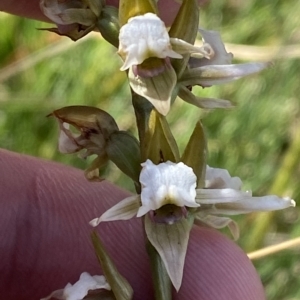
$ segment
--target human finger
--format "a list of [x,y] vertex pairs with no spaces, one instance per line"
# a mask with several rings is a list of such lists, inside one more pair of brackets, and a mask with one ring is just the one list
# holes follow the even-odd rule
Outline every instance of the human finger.
[[[51,22],[42,12],[39,6],[40,0],[20,0],[16,1],[8,0],[0,0],[0,10],[5,12],[23,17],[49,22]],[[167,25],[171,24],[179,9],[180,5],[179,1],[173,0],[165,0],[158,2],[159,13],[161,18]],[[108,0],[106,4],[118,7],[119,1],[117,0]],[[205,4],[209,0],[200,0],[197,2],[201,5]]]
[[[8,299],[38,299],[59,288],[63,287],[69,282],[75,282],[83,271],[99,275],[101,272],[92,248],[89,237],[91,230],[88,221],[99,215],[128,194],[105,181],[101,183],[91,183],[86,181],[81,171],[1,150],[0,160],[1,196],[1,238],[2,242],[1,255],[3,263],[1,267],[0,293]],[[235,244],[215,231],[203,228],[192,230],[182,287],[178,295],[179,299],[215,299],[216,293],[225,296],[230,292],[237,297],[244,295],[243,299],[263,299],[263,293],[260,281],[250,261]],[[99,225],[98,232],[120,271],[128,280],[135,290],[135,299],[153,299],[153,290],[151,286],[150,266],[146,255],[141,221],[137,218],[129,221],[110,222]]]

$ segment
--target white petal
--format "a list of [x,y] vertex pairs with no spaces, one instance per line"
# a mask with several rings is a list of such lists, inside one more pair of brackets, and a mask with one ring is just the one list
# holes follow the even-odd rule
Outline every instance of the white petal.
[[180,83],[186,85],[195,85],[208,86],[221,84],[225,83],[253,74],[257,73],[270,66],[270,63],[252,63],[225,65],[209,65],[196,68],[189,69],[185,71],[183,75],[180,79]]
[[139,59],[138,58],[136,55],[136,51],[129,51],[127,55],[125,55],[125,60],[121,68],[119,69],[122,71],[124,71],[130,68],[131,66],[136,65],[137,65],[143,62],[143,60]]
[[65,298],[63,294],[64,290],[65,289],[61,289],[54,291],[49,295],[46,297],[39,299],[42,300],[49,300],[53,298],[61,300],[64,300]]
[[246,198],[236,202],[230,203],[224,203],[216,205],[215,206],[214,214],[224,214],[233,215],[253,212],[256,211],[268,211],[279,210],[284,209],[290,207],[294,207],[296,204],[294,200],[289,198],[281,198],[277,196],[273,195],[268,195],[270,196],[256,197]]
[[92,226],[95,227],[101,222],[119,220],[127,220],[133,218],[137,213],[140,206],[140,198],[138,195],[134,195],[126,198],[121,201],[109,209],[98,218],[93,219],[88,223]]
[[218,229],[221,229],[225,227],[228,227],[235,241],[236,240],[239,238],[239,228],[237,223],[233,220],[227,217],[223,217],[208,215],[206,215],[203,217],[196,215],[195,223],[197,224],[197,220],[206,224],[211,227]]
[[[205,177],[206,182],[205,187],[210,188],[221,188],[229,188],[239,190],[241,189],[242,183],[241,179],[238,177],[231,177],[229,173],[226,169],[214,168],[207,166],[206,171],[206,179]],[[215,184],[218,183],[217,185]],[[222,183],[224,184],[219,184]]]
[[150,206],[140,206],[140,207],[137,213],[137,217],[141,217],[145,215],[152,210]]
[[168,57],[181,58],[181,56],[172,50],[168,33],[164,23],[158,16],[152,13],[146,13],[148,14],[133,17],[129,19],[127,23],[121,28],[119,36],[119,54],[123,57],[125,57],[125,62],[121,69],[123,70],[127,69],[136,64],[141,64],[146,59],[150,57],[164,58]]
[[227,53],[221,37],[219,32],[210,30],[199,29],[200,34],[201,33],[203,40],[211,46],[214,52],[214,56],[209,59],[201,59],[201,65],[222,65],[231,64],[233,56],[232,53]]
[[52,294],[47,297],[40,300],[47,300],[52,298],[53,297],[58,299],[69,300],[77,300],[82,299],[87,295],[89,290],[101,289],[105,289],[109,290],[111,289],[104,276],[98,276],[100,275],[91,276],[89,273],[86,272],[82,273],[78,281],[73,285],[69,283],[66,286],[63,290],[54,291]]
[[225,188],[227,189],[197,189],[196,192],[197,193],[196,198],[196,202],[200,204],[204,204],[206,205],[210,204],[229,203],[240,201],[246,199],[251,199],[252,193],[249,191],[244,192],[233,189],[229,189]]
[[61,128],[59,137],[58,148],[61,153],[73,153],[78,151],[81,150],[82,147],[77,144],[75,134],[73,137],[73,135],[69,129],[69,124],[65,123],[61,123],[60,126]]
[[179,206],[198,207],[199,205],[195,202],[196,190],[195,192],[196,182],[196,176],[191,168],[183,164],[182,162],[177,164],[171,162],[161,163],[157,165],[153,164],[149,159],[146,162],[142,164],[143,168],[140,175],[140,182],[142,185],[141,199],[143,208],[140,208],[139,212],[139,216],[151,210],[155,210],[167,204],[173,204]]
[[[181,54],[191,54],[195,53],[200,55],[201,57],[205,57],[209,58],[209,54],[204,47],[198,47],[188,43],[183,40],[176,38],[170,38],[171,46],[172,44],[172,49]],[[180,54],[179,57],[175,57],[178,58],[182,58],[182,56]]]

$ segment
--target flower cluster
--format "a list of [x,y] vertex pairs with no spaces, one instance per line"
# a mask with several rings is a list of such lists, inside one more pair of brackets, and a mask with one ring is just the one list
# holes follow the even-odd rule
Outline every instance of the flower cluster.
[[[230,218],[231,215],[262,211],[278,210],[295,206],[294,200],[273,195],[258,197],[252,196],[252,191],[243,191],[241,178],[231,176],[227,170],[207,167],[207,146],[205,134],[200,120],[196,125],[182,155],[165,117],[177,97],[199,108],[211,109],[216,108],[228,108],[233,106],[229,100],[201,98],[193,94],[192,88],[198,85],[204,88],[238,79],[261,71],[271,64],[263,62],[232,64],[233,55],[227,52],[218,32],[198,28],[199,12],[197,1],[191,0],[183,0],[173,25],[169,29],[160,18],[155,0],[120,0],[118,14],[101,0],[40,0],[43,13],[58,25],[58,29],[52,30],[61,33],[63,25],[67,35],[76,40],[92,30],[99,30],[104,38],[117,48],[117,52],[123,61],[120,71],[126,71],[131,89],[139,136],[139,141],[130,133],[120,130],[112,116],[100,109],[83,106],[75,106],[59,109],[50,114],[58,120],[60,129],[59,150],[64,153],[84,151],[83,158],[92,155],[97,156],[86,172],[86,177],[91,180],[98,179],[98,169],[104,167],[109,160],[133,180],[137,193],[124,199],[106,211],[101,216],[90,221],[90,225],[96,227],[102,222],[128,219],[141,216],[147,239],[160,257],[174,287],[178,292],[182,281],[185,257],[191,228],[193,224],[210,226],[219,229],[227,226],[236,240],[239,236],[238,224]],[[83,272],[79,282],[53,293],[47,299],[54,297],[61,299],[81,299],[92,289],[109,289],[102,277],[91,276]],[[200,46],[194,45],[198,34],[203,38]],[[102,250],[94,243],[98,255]],[[133,296],[129,287],[127,295]]]

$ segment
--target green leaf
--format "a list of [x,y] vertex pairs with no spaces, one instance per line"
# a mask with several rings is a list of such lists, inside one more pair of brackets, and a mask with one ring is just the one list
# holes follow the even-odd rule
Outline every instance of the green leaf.
[[118,271],[115,265],[109,256],[102,243],[99,237],[94,230],[91,235],[92,240],[95,251],[107,281],[109,284],[117,300],[128,300],[132,299],[133,295],[133,290],[128,282]]
[[172,134],[168,124],[164,116],[160,115],[156,110],[152,110],[149,118],[148,129],[144,141],[143,145],[141,145],[142,150],[142,160],[145,161],[149,159],[155,164],[162,163],[160,162],[166,161],[179,162],[179,152],[177,144]]
[[206,162],[207,158],[207,144],[205,134],[200,120],[196,125],[183,154],[181,158],[181,161],[188,166],[192,168],[194,172],[197,177],[197,187],[200,188],[204,187],[205,183]]
[[[181,39],[191,44],[194,44],[198,32],[199,22],[199,8],[197,0],[184,0],[176,17],[169,31],[169,36],[172,38],[176,38]],[[180,77],[182,73],[185,69],[189,59],[189,55],[184,55],[184,58],[179,60],[177,59],[172,59],[172,65],[176,72],[178,77]]]
[[189,238],[189,234],[193,224],[193,217],[191,216],[188,218],[183,218],[171,225],[163,224],[156,223],[152,222],[147,214],[145,217],[145,230],[148,238],[151,243],[157,251],[161,258],[164,263],[165,267],[174,287],[178,291],[181,285],[183,274],[184,265],[185,259],[188,243]]

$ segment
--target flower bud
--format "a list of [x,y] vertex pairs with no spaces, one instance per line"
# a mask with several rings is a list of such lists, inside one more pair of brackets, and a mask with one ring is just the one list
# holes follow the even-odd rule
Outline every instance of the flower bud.
[[[99,180],[98,175],[98,170],[106,164],[108,160],[108,157],[106,151],[107,145],[107,141],[111,135],[119,130],[115,121],[109,114],[102,110],[97,108],[85,106],[70,106],[54,111],[51,115],[57,118],[59,122],[60,128],[59,144],[58,146],[61,153],[74,153],[86,149],[85,153],[81,154],[81,158],[85,158],[96,153],[97,157],[92,163],[85,173],[88,180]],[[69,129],[71,124],[77,131],[77,133]]]
[[138,141],[132,135],[127,132],[123,131],[117,131],[110,135],[107,145],[106,151],[109,159],[116,164],[121,171],[122,171],[132,179],[133,179],[137,186],[139,183],[139,176],[141,168],[140,165],[141,161],[140,152],[140,147]]
[[43,13],[59,27],[55,28],[45,29],[53,32],[70,37],[72,40],[76,41],[90,32],[95,28],[96,21],[100,14],[102,7],[102,3],[97,0],[89,0],[85,1],[73,0],[40,0],[40,7]]
[[120,27],[118,17],[118,12],[117,8],[110,6],[105,6],[102,10],[99,18],[96,25],[104,39],[114,46],[117,47],[119,46],[119,33]]

